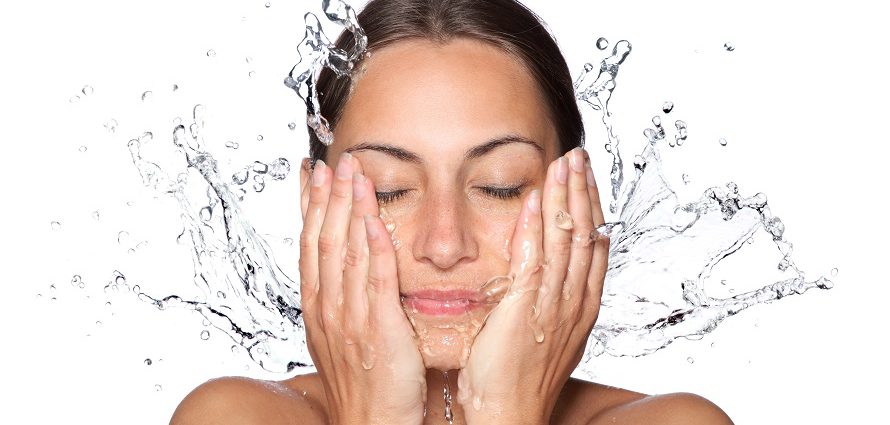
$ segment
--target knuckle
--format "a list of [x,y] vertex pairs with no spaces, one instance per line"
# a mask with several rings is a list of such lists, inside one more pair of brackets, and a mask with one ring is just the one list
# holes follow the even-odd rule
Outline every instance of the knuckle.
[[387,280],[385,275],[379,271],[370,270],[367,279],[368,285],[372,290],[380,292],[385,286]]
[[304,230],[300,235],[299,242],[299,247],[302,252],[307,252],[316,246],[317,240],[317,235]]
[[319,235],[317,245],[318,243],[318,251],[320,255],[325,256],[339,255],[342,249],[342,244],[339,239],[335,235],[323,233]]
[[364,250],[357,247],[353,244],[350,244],[346,251],[346,255],[344,261],[347,266],[354,267],[359,267],[364,261],[366,257]]
[[560,237],[555,239],[549,244],[548,256],[551,257],[565,258],[571,251],[572,245],[571,239],[564,237]]

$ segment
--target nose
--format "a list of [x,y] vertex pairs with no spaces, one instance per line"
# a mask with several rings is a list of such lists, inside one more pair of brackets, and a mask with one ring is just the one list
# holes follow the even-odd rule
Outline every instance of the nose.
[[415,221],[418,227],[415,242],[412,249],[414,256],[418,261],[430,263],[440,269],[446,270],[462,262],[472,261],[478,254],[478,245],[472,235],[472,231],[475,227],[467,208],[461,200],[459,194],[449,193],[429,194]]

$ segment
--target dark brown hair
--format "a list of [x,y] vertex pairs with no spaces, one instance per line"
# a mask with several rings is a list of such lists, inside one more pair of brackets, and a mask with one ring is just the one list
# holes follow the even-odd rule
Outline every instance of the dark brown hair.
[[[411,39],[426,39],[444,43],[455,38],[464,37],[488,43],[520,59],[537,82],[549,110],[558,135],[561,154],[583,144],[584,134],[582,118],[575,99],[572,80],[566,63],[556,43],[537,15],[516,0],[371,0],[357,17],[368,38],[368,50],[372,52],[395,42]],[[317,83],[321,114],[328,120],[333,131],[348,100],[351,82],[350,78],[338,78],[335,73],[326,68],[320,73]],[[312,129],[308,127],[310,138],[310,157],[312,163],[325,157],[328,147],[321,143]],[[335,45],[351,53],[355,42],[352,32],[343,31]]]

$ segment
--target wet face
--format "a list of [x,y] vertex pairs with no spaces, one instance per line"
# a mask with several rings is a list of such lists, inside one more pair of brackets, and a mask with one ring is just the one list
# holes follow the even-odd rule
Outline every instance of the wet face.
[[418,335],[418,344],[427,367],[443,370],[456,369],[494,304],[484,302],[480,288],[490,279],[509,271],[508,247],[522,201],[532,189],[543,187],[547,165],[559,155],[556,131],[534,80],[519,60],[490,45],[467,39],[457,39],[444,44],[422,40],[398,42],[375,52],[363,62],[363,69],[335,130],[335,141],[328,151],[327,163],[335,163],[341,152],[348,151],[361,161],[365,175],[374,182],[384,219],[392,223],[403,306]]

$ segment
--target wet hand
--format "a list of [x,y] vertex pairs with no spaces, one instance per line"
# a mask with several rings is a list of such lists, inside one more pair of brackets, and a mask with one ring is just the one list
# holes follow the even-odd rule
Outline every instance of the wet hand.
[[598,237],[596,227],[604,222],[598,191],[584,151],[578,148],[550,164],[543,191],[532,191],[523,205],[512,240],[510,274],[513,280],[505,296],[493,310],[476,338],[459,376],[457,397],[469,424],[516,423],[547,423],[561,390],[582,357],[589,336],[598,316],[608,257],[608,239]]
[[395,251],[389,234],[380,218],[373,183],[361,174],[361,163],[349,154],[343,154],[334,172],[319,160],[310,178],[303,185],[302,198],[303,228],[300,239],[300,266],[302,306],[309,350],[324,386],[331,423],[405,423],[422,423],[426,393],[425,368],[414,338],[414,332],[402,308],[399,296]]

